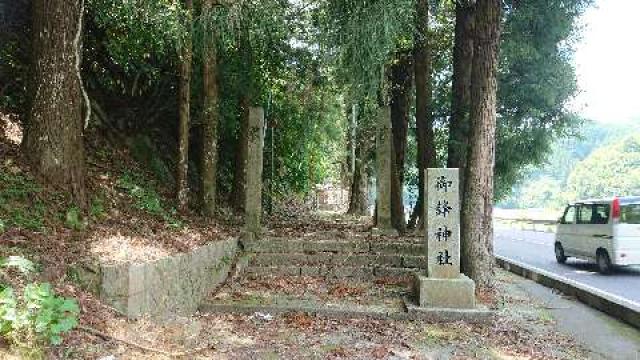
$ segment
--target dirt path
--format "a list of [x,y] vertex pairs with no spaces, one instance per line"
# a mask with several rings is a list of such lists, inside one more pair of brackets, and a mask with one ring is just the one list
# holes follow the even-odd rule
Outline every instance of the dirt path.
[[[237,314],[203,314],[187,318],[181,318],[159,325],[147,320],[131,321],[113,319],[107,323],[107,334],[162,351],[175,352],[203,348],[207,349],[183,358],[194,359],[446,359],[590,359],[594,355],[570,337],[558,331],[554,318],[547,308],[547,304],[532,298],[526,291],[517,285],[522,280],[506,273],[499,272],[500,299],[496,305],[498,315],[495,321],[488,325],[448,324],[431,324],[420,321],[353,319],[331,319],[312,316],[303,313],[276,315],[268,314],[241,315]],[[381,294],[379,299],[392,298],[393,292],[379,293],[380,289],[343,285],[328,286],[318,283],[305,284],[296,282],[276,283],[263,283],[246,287],[246,292],[258,292],[263,296],[283,293],[312,296],[330,301],[338,297],[343,301],[362,300],[371,301]],[[169,359],[170,357],[153,352],[136,349],[119,342],[108,342],[85,333],[77,333],[66,346],[58,351],[69,359],[87,359],[113,355],[115,359]]]

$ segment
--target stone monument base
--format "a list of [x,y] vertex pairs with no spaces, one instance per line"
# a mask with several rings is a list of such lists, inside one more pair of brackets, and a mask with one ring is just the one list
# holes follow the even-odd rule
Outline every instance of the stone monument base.
[[461,273],[459,278],[447,279],[431,278],[421,274],[415,274],[415,289],[419,307],[438,308],[463,309],[473,309],[476,307],[475,296],[475,282]]

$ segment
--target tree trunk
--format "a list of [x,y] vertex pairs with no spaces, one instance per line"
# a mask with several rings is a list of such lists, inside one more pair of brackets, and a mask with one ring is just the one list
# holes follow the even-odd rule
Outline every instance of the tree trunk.
[[192,15],[193,7],[192,0],[185,0],[185,6],[187,13],[186,30],[184,46],[181,50],[179,70],[179,96],[178,100],[179,106],[179,147],[177,177],[177,199],[180,210],[185,211],[188,207],[188,172],[189,150],[190,114],[190,94],[192,63],[192,41],[191,37]]
[[[473,8],[457,5],[456,10],[455,42],[454,46],[453,63],[452,94],[452,109],[449,127],[448,154],[447,164],[449,168],[460,168],[460,189],[464,191],[464,177],[468,153],[470,125],[469,117],[472,63],[474,51],[473,32],[474,15]],[[461,193],[464,199],[464,192]]]
[[[203,214],[210,216],[215,213],[216,205],[216,197],[217,183],[216,176],[217,172],[218,142],[217,134],[219,118],[219,99],[217,46],[214,33],[209,32],[208,37],[204,42],[203,53],[204,53],[203,64],[203,84],[204,90],[202,147],[202,196]],[[202,12],[205,18],[209,17],[213,7],[213,0],[204,0],[202,7]]]
[[33,4],[33,64],[30,88],[30,104],[24,148],[28,159],[39,176],[47,183],[66,189],[71,195],[74,202],[83,209],[87,206],[87,199],[85,180],[86,173],[83,134],[82,103],[82,85],[80,75],[80,48],[84,7],[84,0],[36,0]]
[[239,100],[240,115],[239,122],[238,137],[235,158],[235,164],[233,184],[233,188],[234,192],[232,202],[236,212],[243,213],[246,194],[246,188],[245,184],[246,180],[246,162],[248,158],[248,142],[249,110],[252,105],[253,83],[252,75],[253,59],[253,52],[248,33],[244,32],[240,38],[241,44],[241,52],[245,65],[243,88]]
[[246,192],[245,187],[246,176],[245,171],[245,164],[247,160],[248,124],[249,118],[250,97],[247,92],[246,92],[241,95],[239,102],[240,112],[240,120],[238,132],[238,138],[235,159],[235,164],[233,186],[234,191],[233,200],[234,208],[240,213],[244,210],[245,196]]
[[359,216],[364,216],[368,215],[368,177],[366,171],[365,161],[358,158],[351,188],[351,194],[348,214]]
[[492,220],[495,158],[496,105],[498,53],[499,49],[501,0],[478,0],[476,6],[475,38],[473,64],[472,69],[471,102],[470,106],[471,132],[468,160],[466,170],[465,191],[466,197],[462,207],[462,258],[466,260],[465,273],[475,281],[479,289],[492,289],[494,279],[493,232]]
[[351,131],[350,142],[351,140],[350,148],[350,152],[351,156],[350,161],[350,172],[353,178],[356,170],[356,161],[357,153],[356,155],[357,147],[357,105],[353,103],[351,111]]
[[362,131],[360,131],[357,136],[355,158],[355,162],[351,185],[349,208],[347,213],[352,215],[363,216],[367,215],[368,209],[368,178],[366,168],[368,156],[367,155],[369,150]]
[[409,55],[401,54],[396,64],[391,67],[391,100],[392,146],[394,154],[392,158],[391,201],[391,211],[392,225],[401,234],[405,232],[406,228],[406,221],[404,211],[403,192],[404,176],[404,172],[410,105],[410,98],[412,83],[411,60]]
[[415,37],[414,60],[416,103],[416,126],[417,148],[417,165],[419,178],[418,189],[418,198],[409,222],[409,229],[415,228],[419,220],[422,225],[424,221],[424,174],[427,167],[435,167],[436,159],[433,124],[432,97],[433,90],[432,81],[432,67],[431,50],[429,42],[429,0],[417,0],[417,26]]

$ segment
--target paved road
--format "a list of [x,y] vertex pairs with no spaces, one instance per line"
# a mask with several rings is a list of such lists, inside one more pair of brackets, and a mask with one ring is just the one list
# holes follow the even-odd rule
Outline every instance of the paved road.
[[496,254],[514,260],[554,273],[595,288],[640,304],[640,267],[629,267],[616,269],[612,275],[603,276],[598,273],[595,264],[571,258],[563,265],[556,263],[554,252],[554,234],[503,228],[495,228],[494,245]]

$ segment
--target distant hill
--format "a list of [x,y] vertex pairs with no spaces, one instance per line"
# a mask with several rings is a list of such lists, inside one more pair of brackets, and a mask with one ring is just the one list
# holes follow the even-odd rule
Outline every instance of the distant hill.
[[[640,122],[608,125],[594,122],[586,122],[578,136],[558,141],[544,166],[530,169],[522,182],[516,186],[506,199],[498,203],[498,207],[509,208],[557,208],[576,198],[591,197],[599,197],[627,193],[635,190],[626,185],[616,185],[625,175],[640,171],[640,162],[634,160],[636,155],[631,145],[624,148],[620,143],[633,144],[640,141]],[[640,185],[640,176],[636,181]]]

